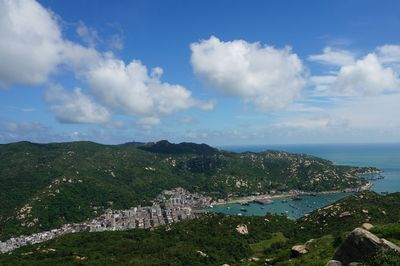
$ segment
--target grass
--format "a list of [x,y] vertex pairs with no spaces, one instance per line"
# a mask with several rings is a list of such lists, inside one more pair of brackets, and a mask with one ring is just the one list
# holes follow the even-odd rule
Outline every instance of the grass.
[[278,232],[271,235],[273,236],[269,239],[264,240],[257,243],[253,244],[250,245],[251,249],[253,252],[254,253],[253,256],[257,257],[261,257],[265,256],[265,252],[264,254],[265,249],[270,248],[272,244],[280,242],[286,242],[288,239],[280,232]]
[[297,266],[301,266],[305,265],[310,266],[324,266],[332,257],[335,251],[334,242],[334,237],[331,235],[327,235],[315,240],[316,241],[312,248],[308,253],[303,256],[280,263],[277,265]]
[[381,238],[384,238],[398,245],[400,245],[400,224],[398,223],[394,223],[392,224],[378,225],[373,227],[371,230],[371,232],[375,234]]

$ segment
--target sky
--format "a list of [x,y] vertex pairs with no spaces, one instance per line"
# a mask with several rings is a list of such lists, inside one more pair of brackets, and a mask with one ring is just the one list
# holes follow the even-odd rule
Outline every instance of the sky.
[[172,0],[112,1],[0,0],[0,144],[25,140],[41,143],[86,140],[109,144],[137,141],[145,142],[167,139],[173,142],[187,141],[217,145],[400,142],[400,12],[400,1],[332,0],[290,1],[286,0],[266,1],[207,0],[197,1]]

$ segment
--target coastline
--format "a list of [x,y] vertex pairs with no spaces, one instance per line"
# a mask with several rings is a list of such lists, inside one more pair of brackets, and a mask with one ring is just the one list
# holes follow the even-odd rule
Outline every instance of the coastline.
[[366,182],[368,183],[360,187],[354,188],[350,188],[339,190],[323,191],[317,192],[297,191],[299,190],[285,192],[278,194],[268,194],[247,196],[236,198],[229,198],[223,201],[216,201],[212,202],[211,206],[216,206],[228,204],[240,204],[249,203],[258,200],[268,200],[281,198],[297,196],[302,195],[314,195],[335,194],[345,192],[349,193],[352,192],[359,192],[363,191],[370,190],[373,184],[370,182]]

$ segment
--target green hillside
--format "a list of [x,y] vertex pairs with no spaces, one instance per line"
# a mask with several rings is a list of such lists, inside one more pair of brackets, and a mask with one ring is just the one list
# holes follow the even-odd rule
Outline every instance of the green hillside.
[[287,191],[293,189],[312,191],[332,190],[358,187],[367,182],[356,175],[363,172],[375,171],[378,169],[341,166],[334,165],[329,161],[307,155],[273,151],[258,153],[235,153],[218,150],[204,144],[199,145],[191,143],[173,144],[166,141],[153,143],[128,143],[124,145],[103,145],[90,142],[81,142],[42,144],[23,142],[0,145],[0,239],[5,239],[13,235],[27,234],[52,228],[71,222],[78,222],[100,215],[105,208],[123,209],[138,205],[145,205],[163,190],[178,187],[182,187],[194,191],[206,192],[216,198],[223,198],[229,195],[244,195],[254,192],[264,192],[270,190]]
[[[389,211],[400,209],[400,193],[392,194],[385,197],[369,192],[354,195],[340,201],[345,209],[350,208],[356,213],[363,209],[373,210],[379,206],[380,212],[385,211],[386,216],[372,210],[369,216],[355,215],[348,219],[339,219],[335,225],[334,218],[326,221],[326,227],[332,227],[324,232],[317,232],[311,227],[315,222],[326,216],[322,210],[316,210],[309,216],[296,222],[289,220],[282,216],[246,217],[215,215],[208,215],[201,218],[168,226],[164,226],[152,231],[139,229],[121,232],[83,233],[71,234],[40,244],[24,247],[16,250],[11,254],[0,255],[0,265],[71,265],[76,264],[91,265],[221,265],[225,263],[232,265],[263,265],[266,260],[273,265],[324,265],[329,261],[347,233],[356,227],[367,221],[374,221],[372,232],[395,243],[400,243],[399,213]],[[309,253],[297,258],[291,258],[291,247],[296,244],[301,244],[311,239],[315,239],[312,243]],[[399,261],[399,254],[388,254],[384,253],[368,260],[367,265],[384,265],[384,261]],[[241,234],[235,229],[239,225],[246,225],[249,234]],[[311,223],[309,227],[305,227],[307,221]],[[362,196],[366,201],[357,200]]]

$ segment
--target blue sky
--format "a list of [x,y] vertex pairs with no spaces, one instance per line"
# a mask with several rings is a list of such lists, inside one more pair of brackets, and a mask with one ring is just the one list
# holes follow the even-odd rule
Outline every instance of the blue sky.
[[106,143],[168,139],[174,142],[187,141],[202,142],[218,145],[241,144],[324,143],[349,142],[400,142],[400,107],[400,37],[397,33],[400,25],[400,3],[396,1],[118,1],[14,1],[0,0],[0,83],[0,143],[28,140],[38,142],[89,140]]

